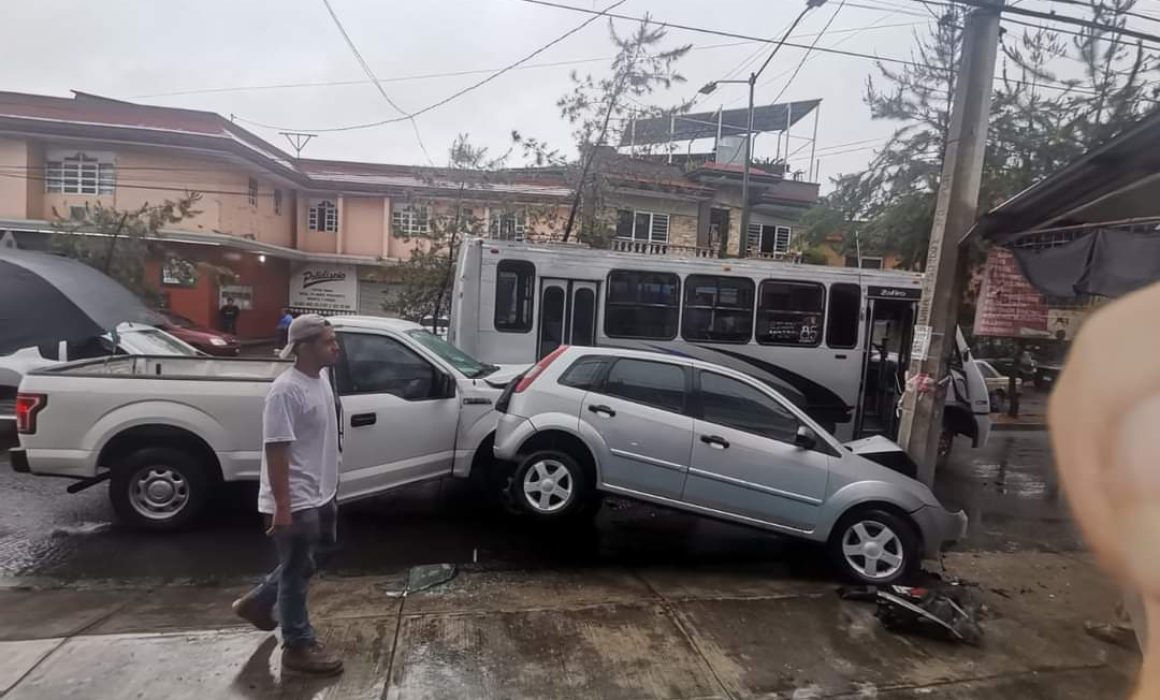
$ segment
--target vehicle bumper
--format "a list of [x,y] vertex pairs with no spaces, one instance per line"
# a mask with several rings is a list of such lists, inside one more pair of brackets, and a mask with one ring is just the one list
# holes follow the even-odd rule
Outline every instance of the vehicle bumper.
[[9,452],[9,459],[12,469],[18,473],[30,473],[30,468],[26,452],[22,449],[14,449]]
[[501,414],[496,429],[494,447],[494,453],[497,458],[503,460],[513,460],[516,456],[520,447],[530,436],[536,432],[533,423],[526,418],[510,414]]
[[961,540],[966,536],[968,525],[968,517],[962,510],[951,512],[939,506],[926,506],[914,512],[912,516],[922,532],[925,549],[924,554],[928,557],[937,557],[939,553],[951,545]]

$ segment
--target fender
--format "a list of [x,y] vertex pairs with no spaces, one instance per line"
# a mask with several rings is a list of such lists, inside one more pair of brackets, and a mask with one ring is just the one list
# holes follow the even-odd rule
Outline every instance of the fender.
[[827,498],[825,507],[819,510],[821,517],[814,531],[814,539],[821,541],[828,539],[831,530],[841,516],[854,507],[864,503],[877,502],[890,504],[907,513],[913,513],[928,504],[917,496],[901,489],[895,484],[877,481],[861,481],[840,488]]
[[[148,425],[163,425],[181,428],[200,437],[219,455],[224,477],[227,481],[234,477],[235,459],[226,458],[222,448],[230,442],[228,431],[211,415],[195,407],[166,400],[148,400],[125,405],[101,417],[83,436],[81,444],[89,453],[92,467],[97,468],[96,461],[101,451],[117,435],[131,428]],[[247,450],[235,454],[244,462],[251,450],[253,461],[260,460],[261,441],[259,435],[253,435],[253,445],[247,445]]]
[[477,418],[474,423],[459,432],[458,442],[455,447],[455,454],[452,475],[461,478],[466,478],[470,476],[471,469],[476,453],[486,438],[495,432],[499,416],[495,411],[490,410]]

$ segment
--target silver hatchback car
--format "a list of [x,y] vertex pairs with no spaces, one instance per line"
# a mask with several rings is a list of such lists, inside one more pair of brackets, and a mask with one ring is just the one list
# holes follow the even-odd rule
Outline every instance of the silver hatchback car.
[[511,495],[520,508],[540,520],[567,519],[595,511],[601,492],[626,496],[826,544],[836,565],[850,578],[879,585],[895,581],[946,545],[966,535],[966,514],[946,511],[927,486],[900,471],[914,468],[898,447],[884,438],[871,438],[843,445],[777,392],[747,375],[713,364],[677,356],[608,348],[560,347],[510,385],[496,404],[501,414],[495,441],[495,456],[515,464]]

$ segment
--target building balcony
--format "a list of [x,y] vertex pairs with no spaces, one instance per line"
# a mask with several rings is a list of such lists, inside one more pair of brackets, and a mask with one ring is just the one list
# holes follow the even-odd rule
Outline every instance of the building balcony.
[[717,248],[681,245],[660,241],[635,240],[622,238],[613,238],[609,243],[609,249],[618,252],[634,253],[639,254],[681,257],[714,258],[718,257]]

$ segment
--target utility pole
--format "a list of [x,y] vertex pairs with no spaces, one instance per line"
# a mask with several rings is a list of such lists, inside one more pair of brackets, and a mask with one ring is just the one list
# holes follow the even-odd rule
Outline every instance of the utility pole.
[[[743,258],[748,256],[748,243],[750,216],[750,173],[752,157],[753,130],[754,120],[754,93],[758,72],[750,73],[748,81],[748,103],[747,126],[745,137],[740,226],[738,249],[738,257]],[[726,235],[721,237],[721,248],[718,256],[723,258],[728,256],[728,239]]]
[[918,465],[920,480],[929,485],[933,482],[941,430],[944,400],[949,390],[949,382],[940,382],[947,374],[947,359],[955,350],[958,306],[961,286],[960,241],[976,218],[992,94],[992,82],[999,40],[1001,0],[992,0],[991,7],[975,9],[967,18],[961,59],[929,246],[922,293],[916,321],[914,351],[911,358],[898,440]]

